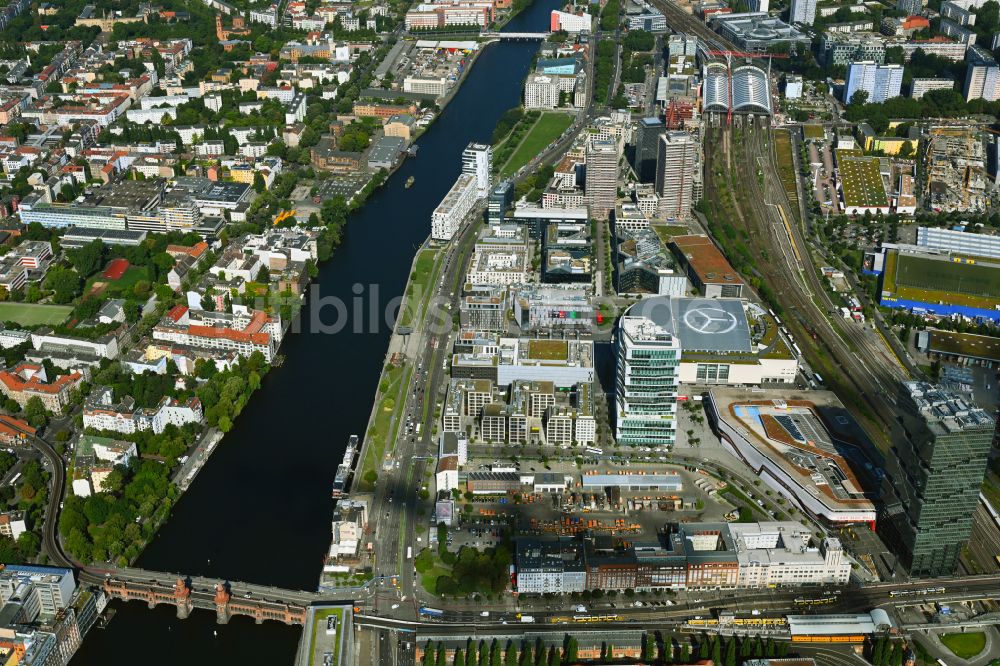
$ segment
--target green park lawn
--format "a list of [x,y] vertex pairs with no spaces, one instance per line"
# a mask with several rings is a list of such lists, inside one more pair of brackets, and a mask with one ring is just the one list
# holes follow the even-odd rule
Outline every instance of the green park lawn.
[[553,112],[542,113],[542,114],[501,169],[501,177],[507,177],[515,172],[544,150],[546,146],[561,135],[572,123],[573,116],[567,113]]
[[970,659],[981,653],[985,646],[986,642],[986,635],[982,632],[969,632],[965,633],[957,633],[945,634],[940,637],[942,642],[947,647],[958,657],[962,659]]
[[418,255],[407,287],[404,307],[400,314],[400,321],[403,326],[413,326],[413,316],[416,315],[421,303],[429,297],[430,289],[430,281],[433,275],[438,253],[436,248],[422,250]]
[[0,321],[8,321],[15,322],[23,326],[48,325],[57,325],[63,323],[72,311],[72,307],[63,305],[34,304],[9,302],[2,302],[0,306]]

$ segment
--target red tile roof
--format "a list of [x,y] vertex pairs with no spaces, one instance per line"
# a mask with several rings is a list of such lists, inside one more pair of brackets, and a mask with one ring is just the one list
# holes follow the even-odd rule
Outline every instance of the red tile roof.
[[26,421],[5,415],[0,415],[0,435],[6,435],[12,437],[20,437],[25,434],[32,436],[36,434],[36,429],[30,426]]
[[57,394],[80,379],[82,375],[77,372],[67,375],[61,375],[50,383],[45,383],[35,376],[25,380],[19,373],[23,370],[37,370],[41,366],[26,364],[20,364],[11,371],[0,372],[0,381],[12,392],[18,392],[29,391],[37,393]]
[[167,316],[175,322],[180,320],[188,311],[188,307],[183,305],[176,305],[168,311]]

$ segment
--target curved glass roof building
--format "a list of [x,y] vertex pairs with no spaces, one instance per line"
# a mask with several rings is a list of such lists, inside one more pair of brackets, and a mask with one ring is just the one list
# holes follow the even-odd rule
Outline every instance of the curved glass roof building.
[[[732,70],[732,82],[728,65],[722,62],[710,62],[704,68],[703,111],[714,111],[727,112],[731,110],[736,113],[772,113],[771,98],[767,73],[759,67],[748,64],[736,66]],[[730,100],[730,88],[733,94]]]

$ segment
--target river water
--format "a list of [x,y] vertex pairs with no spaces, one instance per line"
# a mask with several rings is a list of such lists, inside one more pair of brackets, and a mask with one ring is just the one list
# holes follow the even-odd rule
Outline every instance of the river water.
[[[349,436],[365,429],[390,333],[382,315],[388,303],[403,292],[415,250],[430,232],[430,215],[461,171],[460,154],[469,141],[488,142],[501,113],[520,102],[522,82],[538,47],[538,42],[502,42],[486,47],[443,114],[418,141],[420,148],[348,222],[344,242],[321,268],[317,282],[320,298],[311,297],[303,309],[302,332],[289,334],[282,346],[284,365],[272,371],[176,507],[171,517],[136,563],[143,568],[300,589],[315,589],[330,538],[332,480]],[[217,626],[211,612],[197,610],[186,620],[176,620],[174,607],[161,606],[151,612],[143,603],[115,603],[116,616],[106,629],[93,629],[73,661],[74,666],[89,664],[281,664],[292,662],[302,629],[269,622],[257,626],[248,618],[234,617],[227,626]],[[547,31],[550,11],[560,6],[560,0],[538,0],[504,28],[513,32]],[[337,324],[338,309],[320,302],[334,296],[346,304],[347,324],[339,333],[319,332],[310,324],[316,314],[327,327]],[[355,302],[364,303],[362,320],[351,319]],[[377,302],[378,327],[368,325],[373,302]],[[403,183],[414,175],[415,185],[406,190]]]

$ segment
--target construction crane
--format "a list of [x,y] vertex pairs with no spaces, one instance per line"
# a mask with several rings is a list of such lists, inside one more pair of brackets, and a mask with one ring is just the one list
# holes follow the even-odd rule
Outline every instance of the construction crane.
[[276,226],[287,219],[295,216],[296,210],[292,210],[288,211],[281,211],[274,219],[272,224]]
[[707,53],[713,56],[720,56],[726,58],[729,88],[728,93],[729,98],[728,102],[727,125],[732,125],[733,95],[733,84],[732,57],[743,57],[748,59],[768,57],[768,63],[767,80],[766,85],[770,97],[770,58],[788,59],[790,57],[786,54],[766,53],[752,53],[739,51],[725,50],[708,50]]

